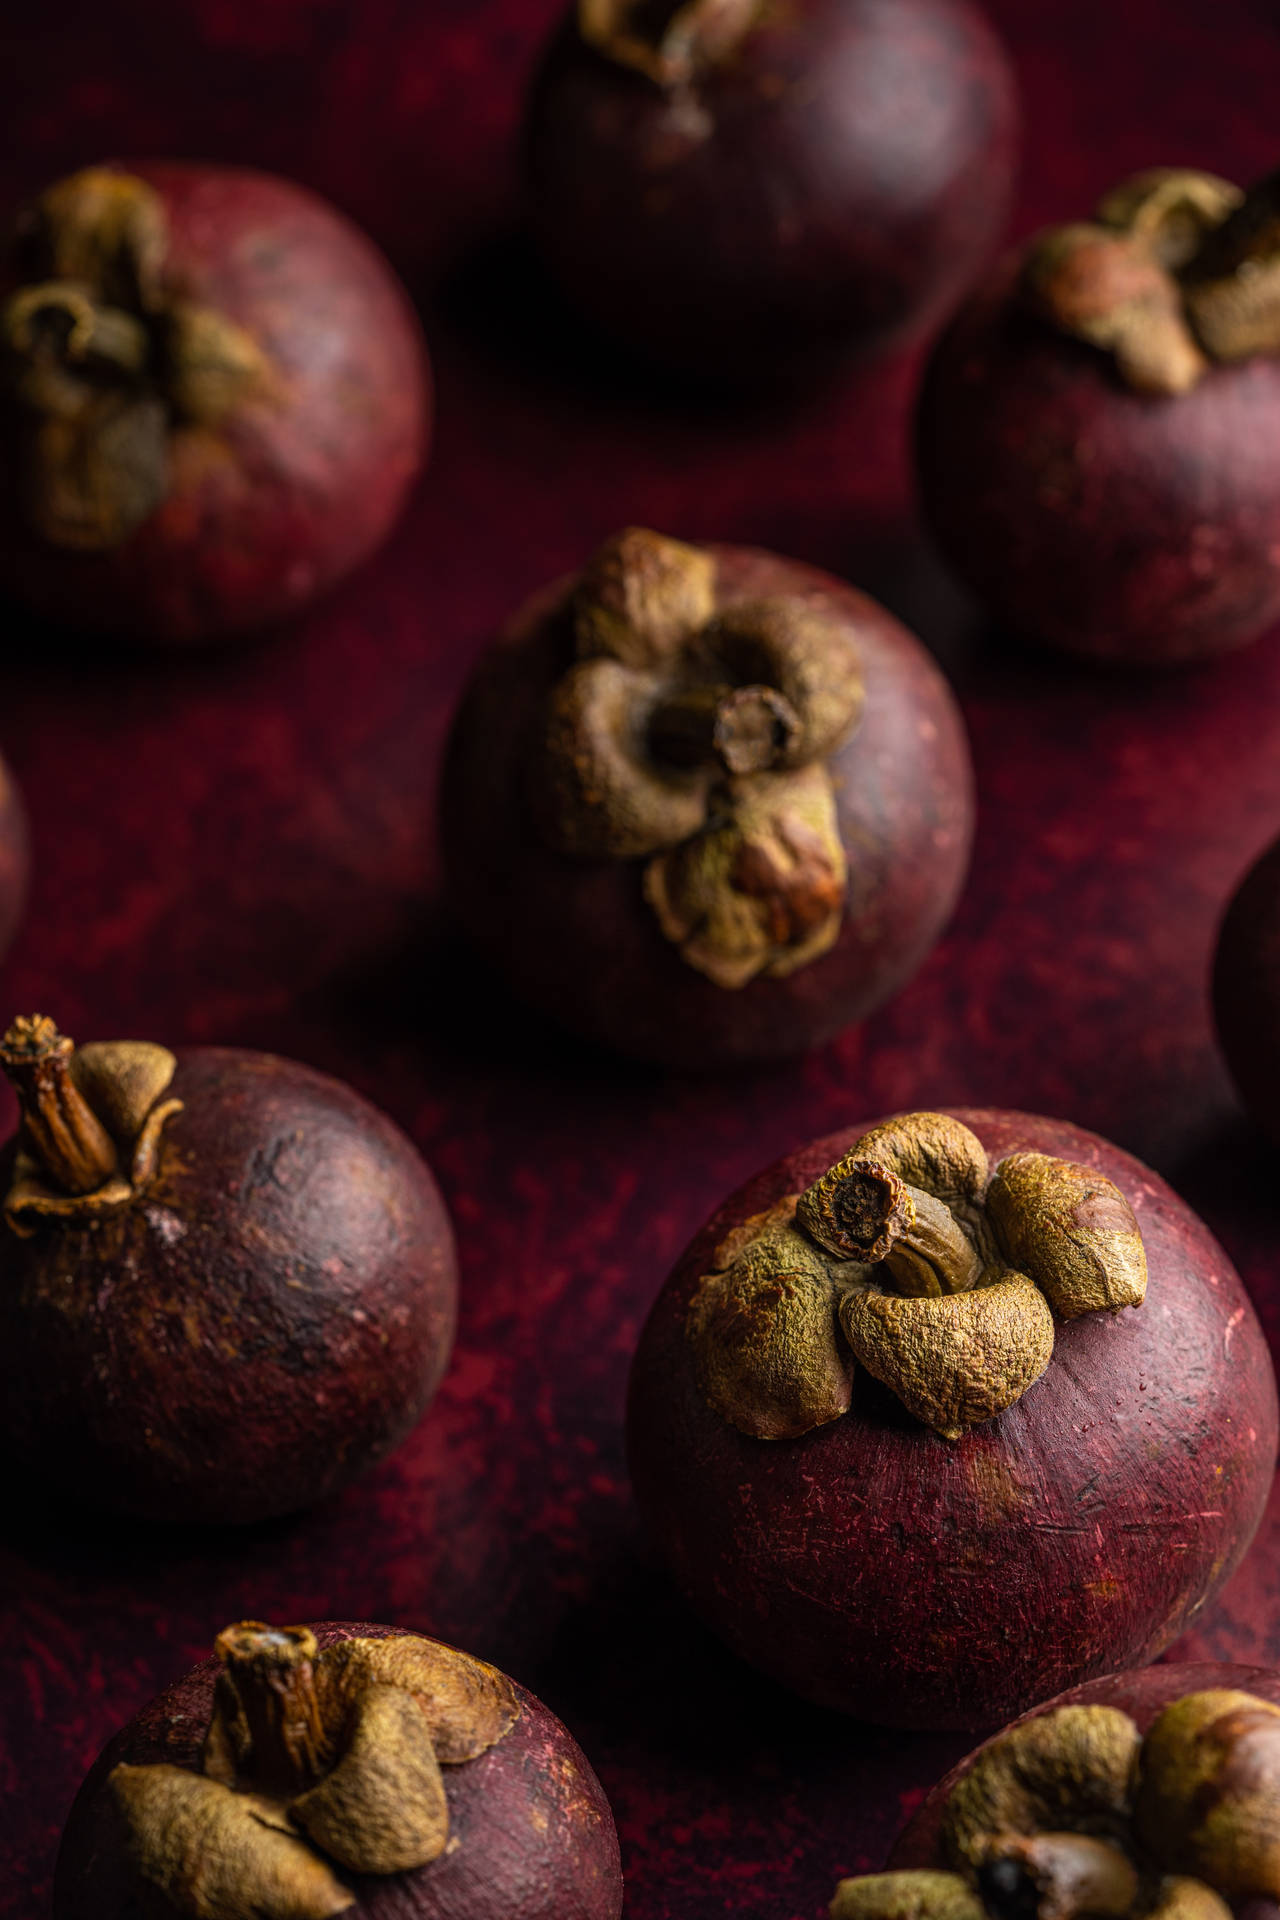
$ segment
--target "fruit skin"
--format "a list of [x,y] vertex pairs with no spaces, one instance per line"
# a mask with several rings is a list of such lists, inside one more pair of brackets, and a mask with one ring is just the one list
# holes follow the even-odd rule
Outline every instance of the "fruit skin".
[[[1271,1669],[1210,1662],[1160,1664],[1137,1670],[1112,1673],[1069,1690],[1035,1707],[1020,1719],[1032,1719],[1062,1706],[1112,1706],[1128,1714],[1144,1736],[1165,1707],[1191,1693],[1210,1690],[1240,1690],[1280,1705],[1280,1672]],[[940,1834],[946,1798],[988,1744],[988,1740],[960,1761],[930,1793],[894,1843],[888,1864],[893,1868],[931,1867],[945,1864]]]
[[1011,1410],[952,1443],[915,1424],[890,1392],[859,1371],[850,1414],[795,1441],[754,1441],[715,1417],[697,1389],[684,1310],[719,1241],[730,1228],[816,1179],[867,1130],[861,1127],[807,1145],[755,1178],[727,1201],[682,1258],[653,1308],[633,1365],[627,1419],[635,1497],[655,1539],[693,1605],[741,1656],[806,1697],[881,1724],[933,1729],[993,1727],[1068,1684],[1157,1657],[1240,1560],[1257,1526],[1270,1488],[1278,1435],[1275,1380],[1263,1336],[1237,1275],[1205,1227],[1153,1172],[1101,1139],[1064,1122],[1007,1112],[955,1109],[996,1161],[1013,1150],[1035,1149],[1101,1168],[1133,1205],[1146,1245],[1151,1285],[1143,1308],[1060,1323],[1050,1368]]
[[1276,1110],[1275,1089],[1280,1080],[1280,843],[1279,839],[1262,854],[1240,884],[1229,905],[1220,930],[1213,972],[1213,1003],[1220,1043],[1245,1105],[1273,1140],[1280,1142],[1280,1117]]
[[287,398],[265,406],[244,403],[220,429],[180,428],[170,439],[171,485],[168,497],[134,534],[110,552],[79,552],[36,539],[8,500],[0,527],[0,581],[39,613],[69,626],[180,646],[250,630],[293,616],[373,553],[388,534],[427,456],[432,386],[422,333],[405,291],[381,253],[362,232],[319,196],[278,177],[240,168],[178,163],[127,162],[124,169],[158,191],[168,216],[169,241],[164,281],[246,329],[283,377]]
[[[529,1692],[515,1686],[522,1710],[512,1730],[478,1759],[443,1769],[451,1832],[451,1847],[437,1860],[415,1872],[373,1877],[341,1875],[357,1896],[350,1920],[617,1920],[623,1900],[618,1845],[612,1814],[593,1770],[564,1725]],[[53,1902],[53,1920],[131,1920],[132,1911],[104,1801],[105,1781],[115,1765],[166,1763],[198,1769],[201,1741],[209,1720],[219,1662],[211,1658],[154,1699],[104,1750],[81,1786],[67,1823],[58,1859]],[[357,1623],[329,1622],[313,1626],[321,1647],[354,1637],[393,1638],[399,1630]]]
[[0,955],[6,951],[14,935],[26,897],[29,865],[29,841],[25,810],[13,778],[4,762],[0,759]]
[[291,1511],[326,1497],[396,1446],[427,1407],[449,1356],[456,1311],[456,1263],[451,1226],[433,1177],[411,1143],[389,1120],[336,1080],[275,1056],[227,1049],[180,1050],[170,1093],[186,1104],[165,1126],[159,1177],[123,1211],[95,1225],[57,1223],[24,1240],[0,1224],[0,1402],[9,1463],[96,1507],[168,1522],[240,1523]]
[[919,642],[879,604],[825,572],[756,549],[711,545],[718,562],[720,603],[817,589],[857,621],[868,696],[861,723],[828,762],[837,780],[837,812],[850,866],[849,897],[839,939],[830,952],[782,979],[758,979],[735,991],[716,986],[683,961],[642,896],[640,863],[572,862],[545,847],[524,799],[524,777],[533,733],[563,662],[555,618],[572,583],[557,582],[531,599],[478,667],[454,724],[445,769],[440,816],[450,898],[470,934],[526,1002],[621,1052],[661,1064],[703,1069],[790,1054],[818,1044],[873,1009],[909,977],[929,950],[952,911],[967,868],[973,825],[972,775],[963,723],[945,680]]
[[528,107],[526,142],[532,220],[541,253],[570,296],[601,327],[648,355],[713,379],[761,383],[812,372],[844,353],[880,350],[935,325],[961,295],[1000,235],[1012,189],[1017,117],[1014,82],[1005,54],[984,18],[964,0],[793,0],[750,32],[734,54],[694,82],[693,95],[672,94],[585,46],[568,17],[549,50]]
[[949,564],[1000,621],[1020,637],[1119,665],[1166,666],[1206,659],[1250,643],[1280,617],[1280,361],[1263,356],[1212,368],[1192,391],[1166,398],[1127,388],[1109,354],[1067,337],[1021,309],[1014,293],[1019,262],[1009,258],[962,310],[935,350],[921,391],[916,432],[918,479],[926,519]]

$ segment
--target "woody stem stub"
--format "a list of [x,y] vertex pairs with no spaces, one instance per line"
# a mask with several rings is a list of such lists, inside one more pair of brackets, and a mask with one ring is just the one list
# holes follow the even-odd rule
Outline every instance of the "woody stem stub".
[[728,57],[761,16],[765,0],[578,0],[577,18],[581,38],[601,54],[619,64],[637,69],[662,86],[682,85],[701,68]]
[[24,1142],[39,1162],[50,1183],[71,1196],[94,1192],[119,1172],[118,1154],[112,1139],[75,1084],[71,1074],[73,1042],[60,1034],[51,1020],[38,1015],[16,1019],[0,1042],[0,1065],[15,1088],[21,1104]]
[[321,1715],[313,1668],[318,1644],[307,1628],[275,1628],[247,1621],[220,1634],[215,1647],[224,1662],[225,1677],[235,1695],[248,1731],[250,1746],[244,1773],[256,1791],[289,1798],[311,1787],[322,1777],[328,1761],[330,1744]]
[[778,690],[762,685],[733,687],[723,686],[694,687],[671,697],[656,708],[649,723],[649,747],[655,758],[682,769],[714,762],[730,775],[743,776],[767,770],[790,752],[801,734],[801,722],[790,702]]

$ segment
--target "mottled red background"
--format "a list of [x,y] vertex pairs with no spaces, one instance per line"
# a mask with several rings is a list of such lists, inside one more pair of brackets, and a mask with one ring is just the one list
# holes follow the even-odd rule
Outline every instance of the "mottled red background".
[[[432,1414],[399,1456],[344,1498],[290,1524],[218,1539],[130,1532],[4,1494],[0,1915],[43,1915],[57,1832],[80,1775],[110,1731],[236,1617],[364,1617],[426,1628],[500,1662],[563,1714],[598,1766],[621,1825],[631,1916],[818,1916],[838,1874],[880,1862],[902,1814],[963,1747],[957,1738],[890,1738],[794,1704],[730,1661],[688,1616],[645,1551],[628,1498],[619,1430],[626,1365],[642,1315],[678,1249],[727,1188],[798,1140],[902,1104],[1003,1103],[1069,1115],[1148,1158],[1206,1213],[1238,1261],[1280,1345],[1275,1165],[1239,1112],[1211,1036],[1204,983],[1224,896],[1280,823],[1280,636],[1214,668],[1155,683],[1031,659],[980,630],[920,547],[911,520],[903,425],[915,367],[879,371],[794,417],[705,408],[610,359],[544,299],[513,242],[512,136],[520,88],[558,0],[72,0],[43,11],[5,1],[0,184],[6,199],[78,163],[141,152],[248,161],[290,173],[329,194],[381,239],[423,303],[441,377],[440,436],[429,479],[386,556],[304,624],[258,648],[175,663],[68,645],[8,617],[0,682],[0,744],[25,784],[38,866],[26,929],[0,983],[5,1008],[49,1010],[75,1035],[248,1043],[291,1053],[352,1080],[412,1131],[438,1171],[461,1233],[464,1296],[458,1353]],[[957,677],[974,737],[982,805],[975,874],[954,926],[914,984],[877,1021],[798,1065],[701,1085],[616,1066],[513,1011],[450,940],[434,895],[433,790],[443,730],[470,660],[513,601],[617,524],[637,519],[685,535],[762,542],[854,577],[916,623]],[[994,0],[1026,90],[1028,135],[1018,229],[1082,211],[1113,178],[1152,162],[1185,162],[1248,178],[1275,165],[1280,26],[1271,0]],[[1280,1660],[1280,1509],[1271,1537],[1183,1653]]]

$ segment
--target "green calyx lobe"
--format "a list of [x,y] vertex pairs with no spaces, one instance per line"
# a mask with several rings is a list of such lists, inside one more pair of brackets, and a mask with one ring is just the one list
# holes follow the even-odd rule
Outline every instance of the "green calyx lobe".
[[832,1920],[1075,1920],[1076,1915],[1110,1916],[1112,1920],[1229,1920],[1232,1902],[1280,1899],[1280,1708],[1255,1696],[1225,1689],[1184,1696],[1160,1713],[1144,1739],[1128,1714],[1106,1705],[1060,1707],[1015,1725],[982,1749],[950,1793],[943,1810],[941,1844],[947,1868],[865,1876],[841,1882],[831,1906]]
[[686,1324],[701,1390],[718,1415],[757,1439],[794,1438],[844,1415],[850,1408],[857,1365],[889,1387],[917,1420],[950,1441],[1013,1406],[1044,1372],[1053,1354],[1056,1320],[1142,1304],[1147,1282],[1145,1251],[1133,1211],[1115,1184],[1092,1168],[1033,1152],[1008,1155],[992,1170],[977,1136],[950,1116],[918,1112],[873,1129],[811,1187],[744,1225],[722,1243],[691,1301]]
[[828,758],[857,727],[865,700],[856,637],[849,618],[818,592],[721,603],[714,555],[643,529],[628,529],[607,542],[588,562],[563,612],[570,658],[551,692],[530,765],[530,799],[544,838],[558,853],[580,861],[639,862],[642,893],[663,934],[688,965],[725,990],[740,989],[759,977],[782,978],[826,954],[841,934],[848,874]]
[[1216,176],[1182,169],[1154,169],[1132,177],[1105,196],[1092,220],[1051,228],[1034,240],[1025,257],[1020,287],[1023,304],[1060,330],[1109,353],[1123,382],[1136,392],[1170,396],[1195,388],[1213,366],[1280,351],[1280,174],[1270,176],[1247,193]]
[[170,485],[170,438],[179,427],[217,428],[247,394],[266,389],[266,362],[250,335],[223,315],[180,297],[166,281],[167,221],[162,198],[141,179],[115,169],[94,168],[69,177],[44,192],[31,211],[19,239],[23,281],[0,308],[0,384],[16,449],[19,504],[32,530],[54,547],[106,552],[122,544],[164,502]]

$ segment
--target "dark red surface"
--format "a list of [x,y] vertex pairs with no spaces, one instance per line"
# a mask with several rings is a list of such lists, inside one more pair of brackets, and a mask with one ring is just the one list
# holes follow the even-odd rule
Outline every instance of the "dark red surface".
[[[411,1132],[440,1176],[462,1243],[462,1312],[456,1356],[427,1421],[393,1461],[308,1518],[226,1538],[130,1532],[32,1503],[6,1478],[0,1913],[43,1916],[57,1833],[81,1776],[105,1737],[242,1615],[372,1617],[427,1630],[496,1661],[564,1717],[597,1768],[619,1816],[632,1920],[819,1920],[837,1876],[879,1864],[903,1816],[967,1743],[872,1733],[792,1702],[733,1661],[694,1622],[643,1545],[624,1477],[620,1418],[627,1365],[643,1316],[678,1251],[726,1191],[799,1141],[904,1104],[989,1103],[1063,1114],[1148,1159],[1208,1217],[1280,1342],[1276,1159],[1243,1117],[1213,1042],[1205,993],[1216,919],[1238,876],[1280,827],[1280,639],[1158,683],[1017,656],[969,622],[916,541],[908,515],[904,410],[915,367],[869,375],[795,417],[687,409],[550,319],[508,245],[516,97],[556,0],[216,0],[93,8],[72,0],[48,17],[9,6],[0,174],[6,197],[109,150],[184,150],[291,172],[366,224],[424,300],[442,397],[439,438],[424,490],[385,555],[300,626],[263,648],[166,662],[62,645],[16,619],[7,623],[0,738],[31,805],[36,867],[30,910],[0,992],[17,1009],[45,1002],[68,1031],[272,1047],[351,1080]],[[620,1067],[508,1009],[439,925],[432,850],[434,778],[449,709],[480,646],[523,596],[628,520],[771,547],[856,578],[927,635],[959,679],[974,739],[981,811],[974,878],[950,930],[910,987],[872,1023],[797,1065],[701,1084]],[[1280,37],[1268,0],[998,3],[1027,94],[1028,157],[1018,230],[1071,213],[1157,154],[1252,179],[1274,164]],[[1184,1650],[1248,1662],[1280,1660],[1280,1506],[1268,1534]]]
[[992,1169],[1012,1153],[1040,1152],[1101,1171],[1132,1205],[1146,1252],[1149,1291],[1140,1311],[1084,1314],[1056,1328],[1049,1367],[1013,1407],[950,1442],[913,1420],[893,1394],[858,1371],[849,1413],[794,1440],[763,1441],[737,1430],[706,1402],[685,1328],[689,1304],[727,1233],[812,1184],[857,1144],[860,1129],[806,1144],[727,1201],[688,1248],[645,1326],[629,1388],[628,1451],[638,1502],[683,1591],[736,1652],[808,1698],[890,1726],[989,1729],[1081,1680],[1153,1659],[1173,1641],[1237,1565],[1258,1524],[1275,1470],[1276,1384],[1265,1340],[1221,1248],[1151,1170],[1084,1130],[1027,1114],[960,1109],[957,1116],[979,1136]]

